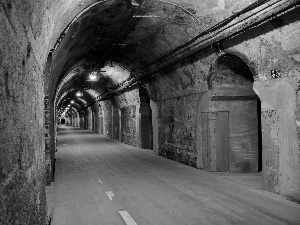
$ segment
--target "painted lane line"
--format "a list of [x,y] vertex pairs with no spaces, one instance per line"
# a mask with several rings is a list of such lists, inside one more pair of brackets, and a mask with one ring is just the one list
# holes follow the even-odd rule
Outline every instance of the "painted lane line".
[[103,183],[99,178],[98,180],[101,185]]
[[109,191],[107,192],[105,192],[109,199],[112,200],[113,195],[114,196],[113,192]]
[[127,225],[137,225],[137,224],[130,215],[127,211],[118,211],[121,216],[125,222],[126,224]]

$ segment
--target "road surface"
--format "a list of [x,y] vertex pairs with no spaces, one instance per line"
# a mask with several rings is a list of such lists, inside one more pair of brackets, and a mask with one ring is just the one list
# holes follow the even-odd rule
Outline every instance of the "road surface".
[[144,150],[126,145],[118,141],[109,139],[93,132],[76,128],[61,126],[59,132],[55,179],[55,184],[52,191],[51,207],[53,211],[52,225],[157,225],[198,225],[205,224],[209,225],[244,224],[255,225],[300,224],[300,205],[286,200],[282,197],[262,190],[257,190],[222,179],[215,175],[164,158],[156,155],[150,150]]

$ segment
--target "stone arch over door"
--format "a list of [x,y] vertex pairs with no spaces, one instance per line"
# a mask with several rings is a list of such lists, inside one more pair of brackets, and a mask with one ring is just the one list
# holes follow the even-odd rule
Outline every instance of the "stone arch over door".
[[258,112],[260,103],[257,95],[253,90],[253,73],[247,64],[239,57],[233,54],[229,53],[219,56],[212,68],[209,81],[210,90],[203,94],[199,102],[197,112],[197,167],[203,169],[210,171],[231,172],[258,172],[261,168],[261,145],[260,112]]

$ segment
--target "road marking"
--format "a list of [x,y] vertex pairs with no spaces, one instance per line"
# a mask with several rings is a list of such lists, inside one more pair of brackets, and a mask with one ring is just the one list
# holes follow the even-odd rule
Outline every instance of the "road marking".
[[109,191],[107,192],[105,192],[109,199],[112,200],[113,195],[114,196],[113,192]]
[[98,180],[101,185],[103,183],[99,178]]
[[137,224],[130,215],[127,211],[118,211],[119,213],[120,214],[127,225],[137,225]]

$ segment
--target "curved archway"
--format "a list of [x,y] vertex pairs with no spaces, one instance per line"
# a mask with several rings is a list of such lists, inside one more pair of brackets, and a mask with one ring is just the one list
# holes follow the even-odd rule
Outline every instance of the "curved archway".
[[261,171],[261,140],[260,101],[253,89],[253,84],[254,80],[252,71],[246,63],[238,56],[231,54],[224,54],[217,59],[211,71],[210,85],[211,89],[203,95],[198,105],[197,141],[198,157],[197,166],[209,171],[232,172],[254,172]]

